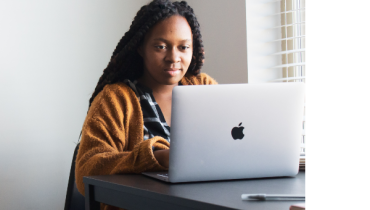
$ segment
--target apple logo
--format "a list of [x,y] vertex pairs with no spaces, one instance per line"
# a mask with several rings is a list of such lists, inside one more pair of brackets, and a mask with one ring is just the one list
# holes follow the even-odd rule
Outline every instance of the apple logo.
[[240,139],[241,140],[244,136],[243,131],[244,127],[242,125],[241,127],[242,121],[239,125],[239,127],[234,127],[231,132],[231,134],[234,140]]

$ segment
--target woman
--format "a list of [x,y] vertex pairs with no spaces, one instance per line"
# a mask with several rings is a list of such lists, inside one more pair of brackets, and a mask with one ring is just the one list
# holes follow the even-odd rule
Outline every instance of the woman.
[[[111,58],[110,62],[100,79],[90,100],[90,107],[82,131],[82,136],[76,162],[76,182],[80,193],[84,194],[83,176],[110,174],[133,173],[140,173],[144,171],[151,171],[168,170],[171,114],[172,89],[178,85],[200,85],[217,84],[215,80],[206,75],[200,73],[204,60],[204,51],[198,22],[191,7],[184,1],[172,3],[168,0],[155,0],[139,10],[130,27],[118,44]],[[106,205],[104,209],[115,209]]]

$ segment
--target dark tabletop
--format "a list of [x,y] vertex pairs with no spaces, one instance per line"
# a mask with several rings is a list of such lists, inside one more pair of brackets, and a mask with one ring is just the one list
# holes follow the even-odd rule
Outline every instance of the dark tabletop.
[[[278,210],[288,210],[290,205],[305,202],[303,201],[245,201],[241,200],[241,194],[305,194],[305,172],[300,172],[297,176],[293,177],[270,178],[260,179],[252,179],[221,181],[184,183],[174,184],[165,182],[141,175],[132,175],[128,174],[122,175],[117,175],[95,176],[84,177],[84,183],[94,185],[101,188],[127,193],[144,198],[154,199],[161,202],[181,202],[186,205],[202,208],[202,204],[213,204],[222,207],[227,207],[233,209],[252,209],[265,210],[269,209]],[[143,203],[146,199],[140,199]]]

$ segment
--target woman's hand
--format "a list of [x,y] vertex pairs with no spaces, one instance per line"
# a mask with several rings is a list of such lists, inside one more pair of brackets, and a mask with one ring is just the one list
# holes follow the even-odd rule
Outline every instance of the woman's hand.
[[169,152],[170,150],[168,149],[164,149],[166,150],[157,150],[153,152],[153,153],[159,164],[163,166],[164,167],[168,168],[169,166]]

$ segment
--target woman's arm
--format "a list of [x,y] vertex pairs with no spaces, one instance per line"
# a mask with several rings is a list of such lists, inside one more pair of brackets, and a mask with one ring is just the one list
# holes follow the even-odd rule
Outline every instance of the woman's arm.
[[137,100],[135,94],[125,89],[120,88],[119,85],[112,85],[104,90],[95,98],[84,123],[79,151],[76,160],[76,169],[75,169],[77,189],[84,195],[84,185],[82,181],[83,176],[129,173],[140,173],[144,171],[152,171],[167,170],[167,168],[161,165],[154,156],[152,148],[154,146],[156,150],[169,149],[169,143],[161,137],[156,137],[143,141],[143,122],[140,108]]

